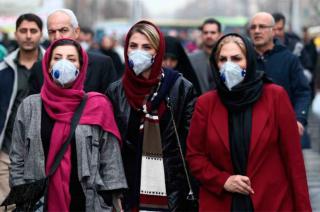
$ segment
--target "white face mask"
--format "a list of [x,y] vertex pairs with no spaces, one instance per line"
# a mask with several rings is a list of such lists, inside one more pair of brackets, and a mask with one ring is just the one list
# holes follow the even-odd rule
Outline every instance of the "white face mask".
[[226,87],[231,91],[232,88],[237,85],[243,81],[246,74],[246,70],[242,69],[239,65],[230,61],[226,61],[228,62],[224,63],[220,70],[220,76],[221,80],[225,83]]
[[154,60],[153,56],[149,53],[145,51],[141,50],[134,50],[128,54],[129,62],[129,67],[133,69],[136,75],[138,75],[142,73],[144,71],[151,67],[154,61]]
[[58,61],[52,66],[51,76],[52,75],[53,80],[63,87],[75,81],[78,75],[79,75],[79,71],[75,65],[71,62],[70,61],[65,59],[62,59]]

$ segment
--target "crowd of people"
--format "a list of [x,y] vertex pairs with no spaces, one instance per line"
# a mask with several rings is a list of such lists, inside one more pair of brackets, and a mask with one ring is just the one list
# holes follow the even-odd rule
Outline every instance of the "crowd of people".
[[[164,35],[156,24],[145,20],[138,21],[129,29],[122,48],[113,37],[104,36],[99,47],[94,41],[94,32],[89,28],[81,28],[73,11],[66,9],[59,9],[51,12],[47,17],[48,45],[41,45],[43,22],[36,14],[29,13],[19,16],[16,22],[15,39],[18,47],[10,52],[1,45],[0,86],[0,202],[11,210],[43,211],[311,211],[302,147],[308,147],[307,120],[309,106],[314,95],[317,57],[315,46],[304,44],[295,34],[285,33],[285,17],[278,13],[258,12],[250,19],[246,36],[236,33],[223,34],[221,23],[213,18],[206,19],[200,27],[202,44],[199,49],[189,54],[179,38]],[[45,187],[38,198],[17,200],[21,187],[28,187],[25,195],[33,196],[40,179],[47,179]]]

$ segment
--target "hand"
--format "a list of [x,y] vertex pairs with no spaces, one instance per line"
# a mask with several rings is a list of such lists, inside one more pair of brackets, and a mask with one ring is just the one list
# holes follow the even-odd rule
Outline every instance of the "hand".
[[237,175],[231,175],[227,180],[224,185],[224,189],[230,192],[235,192],[247,195],[252,194],[254,194],[254,192],[252,188],[251,189],[251,184],[250,180],[247,176]]
[[304,127],[298,120],[297,122],[299,134],[301,137],[303,135],[304,131]]

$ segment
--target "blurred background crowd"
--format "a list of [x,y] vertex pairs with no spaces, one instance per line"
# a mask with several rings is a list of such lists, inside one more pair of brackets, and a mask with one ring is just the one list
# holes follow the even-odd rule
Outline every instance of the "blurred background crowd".
[[[282,13],[286,19],[283,29],[291,39],[302,44],[302,48],[309,56],[311,64],[308,68],[310,77],[314,83],[314,91],[313,98],[318,93],[320,99],[320,73],[320,0],[238,0],[240,1],[226,0],[119,0],[4,0],[0,0],[0,62],[7,55],[18,47],[14,37],[15,23],[20,14],[32,12],[39,15],[44,22],[42,45],[45,49],[49,44],[46,26],[46,19],[49,13],[55,9],[62,8],[69,8],[74,12],[78,19],[81,29],[79,40],[83,48],[90,52],[102,53],[111,57],[116,70],[120,72],[124,70],[123,46],[126,34],[131,26],[139,20],[146,19],[155,23],[165,35],[175,37],[179,40],[187,54],[195,53],[203,46],[200,27],[205,19],[214,18],[221,23],[223,33],[235,32],[243,34],[248,34],[248,22],[253,15],[261,10],[271,13]],[[302,145],[310,150],[304,150],[308,174],[308,181],[310,189],[311,200],[314,209],[320,210],[320,118],[310,110],[308,131],[310,136],[309,143]]]

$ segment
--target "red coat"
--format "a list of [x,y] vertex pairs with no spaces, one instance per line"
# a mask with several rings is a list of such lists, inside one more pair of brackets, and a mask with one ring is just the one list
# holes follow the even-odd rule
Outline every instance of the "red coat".
[[[311,207],[309,198],[306,175],[298,130],[294,112],[287,94],[283,88],[274,84],[265,84],[261,98],[254,104],[252,114],[252,128],[247,170],[247,175],[251,181],[251,185],[255,193],[251,196],[255,211],[311,211]],[[233,169],[229,147],[228,122],[228,115],[227,110],[222,103],[216,91],[212,91],[205,94],[198,99],[192,119],[187,142],[187,161],[193,175],[199,180],[201,184],[199,197],[200,201],[200,211],[230,211],[232,194],[224,190],[223,186],[229,176],[233,174]]]

